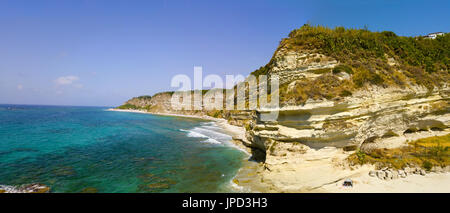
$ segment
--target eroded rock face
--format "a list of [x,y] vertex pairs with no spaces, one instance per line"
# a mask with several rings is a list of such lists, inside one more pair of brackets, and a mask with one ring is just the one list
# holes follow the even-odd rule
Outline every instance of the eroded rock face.
[[314,70],[326,69],[330,69],[335,67],[338,63],[335,59],[316,52],[316,51],[307,50],[299,51],[290,51],[283,49],[279,49],[273,57],[274,65],[271,71],[272,76],[274,74],[278,75],[280,80],[280,84],[288,83],[298,79],[305,78],[313,78],[321,75],[314,73]]
[[252,118],[254,115],[251,113],[253,112],[245,111],[238,111],[234,112],[227,112],[225,115],[226,118],[228,118],[228,123],[232,125],[239,126],[244,126],[247,124],[248,120]]
[[[367,84],[350,91],[346,95],[326,99],[322,96],[305,98],[301,104],[288,102],[278,108],[279,116],[275,121],[266,122],[259,119],[259,114],[265,110],[253,112],[247,111],[223,111],[224,118],[231,124],[245,127],[246,131],[245,137],[240,139],[244,145],[251,148],[253,159],[266,163],[265,168],[271,168],[272,172],[283,169],[285,164],[294,164],[314,152],[331,147],[339,150],[339,156],[344,156],[343,152],[349,152],[359,149],[366,152],[381,148],[395,148],[405,145],[408,140],[414,140],[421,137],[448,134],[450,122],[450,89],[447,82],[440,83],[441,87],[432,89],[416,85],[412,79],[406,79],[401,88],[398,84],[389,84],[390,86],[376,86]],[[271,75],[279,75],[282,84],[287,85],[288,92],[300,86],[303,81],[315,83],[314,79],[321,80],[320,76],[331,75],[331,81],[323,81],[327,83],[335,81],[345,81],[352,78],[351,74],[344,72],[333,73],[332,69],[341,63],[337,60],[313,50],[289,50],[282,47],[275,52],[267,72]],[[142,101],[135,103],[132,99],[129,104],[136,104],[145,105],[150,112],[158,112],[180,114],[207,114],[207,111],[173,111],[170,104],[171,94],[161,94],[154,95],[148,102]],[[400,71],[400,66],[396,60],[387,56],[388,66],[395,71]],[[332,163],[333,155],[329,155]]]
[[[429,93],[424,87],[413,87],[406,89],[392,88],[369,87],[365,90],[359,91],[353,95],[340,101],[311,101],[303,106],[292,106],[280,108],[279,116],[276,122],[263,122],[256,118],[253,122],[252,128],[248,133],[247,139],[255,146],[268,154],[267,158],[277,153],[288,151],[284,146],[272,146],[274,141],[283,144],[301,143],[312,149],[320,149],[326,147],[335,147],[340,148],[352,146],[360,147],[363,152],[381,148],[393,148],[405,145],[407,140],[412,139],[418,134],[440,135],[449,133],[450,118],[449,89],[445,87]],[[280,154],[274,155],[280,158]]]
[[[288,161],[292,143],[298,143],[305,145],[306,149],[318,150],[327,147],[343,148],[344,151],[353,151],[359,148],[363,151],[369,152],[375,149],[384,148],[393,148],[405,145],[407,141],[423,137],[448,134],[450,122],[449,88],[447,82],[439,82],[439,88],[432,89],[417,85],[412,79],[406,79],[403,85],[395,84],[380,86],[365,84],[359,88],[355,88],[343,96],[326,99],[319,96],[309,95],[307,90],[303,91],[301,87],[305,85],[315,89],[310,85],[301,83],[308,82],[313,83],[324,75],[332,76],[335,81],[345,81],[352,78],[352,72],[344,72],[332,73],[333,69],[341,63],[330,56],[321,54],[320,51],[304,49],[288,49],[282,46],[276,52],[270,63],[270,68],[267,72],[271,75],[278,75],[281,81],[280,85],[285,84],[287,93],[299,91],[296,96],[283,100],[282,106],[278,109],[279,113],[278,120],[271,122],[264,122],[257,118],[253,119],[246,137],[253,147],[257,148],[266,153],[265,161],[270,162],[272,158]],[[400,64],[392,57],[385,55],[388,67],[396,72],[402,73]],[[296,102],[295,98],[308,99],[303,103]],[[257,113],[264,113],[263,109]],[[304,148],[301,152],[305,152]]]
[[[419,175],[423,176],[427,175],[427,171],[423,169],[419,168],[406,167],[406,168],[398,170],[394,169],[384,168],[380,170],[372,170],[368,173],[370,177],[377,177],[382,180],[391,180],[401,178],[406,178],[409,174],[409,176],[414,175]],[[430,172],[438,173],[442,173],[446,172],[447,169],[448,171],[449,166],[443,168],[441,167],[433,167]]]
[[171,111],[171,102],[172,93],[170,92],[166,92],[162,93],[158,93],[151,97],[150,96],[146,96],[133,98],[127,101],[125,104],[129,104],[140,108],[146,108],[148,111],[160,113],[166,113]]

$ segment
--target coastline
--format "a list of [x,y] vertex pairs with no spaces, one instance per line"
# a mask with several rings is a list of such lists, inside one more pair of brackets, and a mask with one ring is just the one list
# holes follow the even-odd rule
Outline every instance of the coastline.
[[[149,141],[153,141],[150,134],[154,131],[157,132],[159,122],[164,121],[166,126],[160,127],[175,132],[185,129],[186,132],[191,131],[197,131],[196,128],[204,130],[210,130],[210,132],[202,132],[206,136],[215,138],[222,145],[208,145],[215,143],[202,138],[187,140],[188,133],[178,133],[173,139],[182,142],[185,149],[190,150],[195,150],[191,156],[187,155],[182,155],[192,162],[200,162],[183,164],[172,160],[171,154],[167,155],[167,150],[163,154],[147,152],[155,147],[149,145],[147,151],[139,152],[141,151],[129,152],[130,156],[125,158],[132,162],[129,166],[134,169],[135,173],[129,175],[138,178],[139,182],[136,183],[136,188],[127,186],[117,191],[112,187],[107,186],[103,188],[102,184],[92,183],[88,181],[86,185],[78,185],[54,184],[60,181],[66,181],[67,177],[71,178],[76,181],[95,173],[84,173],[79,172],[85,168],[83,164],[79,167],[70,163],[64,164],[69,166],[61,166],[60,162],[72,162],[70,156],[67,159],[63,154],[59,154],[63,160],[49,160],[45,166],[47,172],[41,177],[39,172],[36,176],[34,168],[35,164],[23,164],[24,178],[29,176],[38,177],[32,181],[15,181],[14,176],[15,170],[11,170],[5,177],[0,184],[0,193],[6,193],[57,192],[77,193],[83,192],[86,188],[91,191],[114,192],[133,192],[137,189],[139,192],[158,191],[165,189],[165,184],[172,185],[181,184],[174,187],[174,190],[183,189],[193,192],[203,188],[208,192],[239,192],[231,187],[232,179],[236,173],[241,167],[241,161],[246,160],[248,157],[238,150],[240,148],[231,143],[231,139],[233,135],[240,134],[232,131],[237,129],[232,127],[229,132],[222,126],[218,126],[216,121],[220,121],[221,124],[226,124],[226,120],[222,119],[212,119],[207,117],[197,116],[184,116],[169,114],[161,116],[176,116],[181,118],[171,118],[140,116],[141,119],[155,121],[155,126],[147,125],[145,126],[153,129],[147,136],[148,128],[137,128],[146,134],[141,137],[146,138],[150,138]],[[173,172],[180,168],[187,168],[197,172],[199,171],[196,166],[203,166],[208,164],[208,160],[213,160],[215,166],[199,170],[202,171],[207,171],[206,175],[195,175],[192,179],[188,176],[197,173],[187,172],[182,174],[188,174],[187,183],[178,180],[174,177],[180,177]],[[112,115],[116,113],[106,111],[117,111],[105,108],[93,108],[91,112],[95,112],[95,116],[103,117],[105,113],[118,119],[127,119],[135,117],[133,114],[125,113]],[[128,168],[128,165],[122,167],[124,160],[115,161],[116,152],[106,152],[111,156],[115,156],[107,160],[108,166],[105,166],[105,173],[99,172],[99,175],[110,175],[109,167],[116,163],[120,163],[116,170],[118,174]],[[128,128],[141,127],[140,119],[136,119],[139,121],[118,125],[121,127]],[[130,143],[124,142],[124,144],[132,144],[137,149],[144,149],[138,140],[129,140]],[[95,149],[82,149],[86,156],[97,156],[89,153],[95,153],[99,150],[96,146]],[[101,124],[106,128],[110,128],[109,121],[116,123],[117,120],[108,120]],[[171,150],[176,150],[180,146],[176,143],[164,143],[170,144]],[[197,155],[196,149],[192,149],[192,145],[198,147],[202,150],[201,155]],[[98,163],[96,173],[103,168],[103,162]],[[126,112],[137,113],[146,113],[138,110],[126,110]],[[115,141],[128,141],[118,137],[114,137]],[[66,119],[73,119],[70,113],[66,113]],[[199,180],[206,180],[213,182],[205,184]],[[95,123],[96,117],[89,115],[92,119]],[[168,158],[160,157],[160,155],[170,156]],[[98,131],[105,132],[107,136],[110,131]],[[47,178],[46,174],[50,175],[52,179]],[[189,184],[190,181],[195,181],[195,184]],[[167,158],[169,163],[163,163]],[[71,120],[76,124],[78,120]],[[219,160],[215,162],[218,158],[227,160]],[[35,113],[31,109],[29,113]],[[59,125],[54,128],[62,128]],[[84,112],[84,108],[79,110]],[[180,117],[190,117],[185,119]],[[74,154],[74,158],[79,158]],[[202,127],[211,127],[210,129]],[[206,145],[202,145],[203,141]],[[165,166],[157,166],[163,164]],[[194,140],[196,143],[192,144]]]
[[154,113],[140,110],[126,109],[120,109],[108,108],[110,109],[106,109],[106,111],[110,111],[125,112],[140,113],[145,114],[149,114],[163,116],[181,117],[190,118],[194,118],[206,120],[217,121],[224,120],[204,115],[203,116],[197,115],[187,115],[181,114],[163,113]]
[[[375,170],[375,165],[364,165],[351,168],[345,165],[345,158],[350,154],[338,149],[330,147],[315,151],[311,151],[296,162],[280,162],[276,165],[264,164],[245,164],[239,171],[235,178],[239,186],[243,188],[248,192],[277,193],[371,193],[391,193],[430,192],[437,193],[448,192],[450,184],[450,176],[448,172],[427,172],[426,175],[416,174],[410,174],[404,178],[399,178],[388,180],[382,180],[376,177],[370,177],[369,172]],[[344,187],[343,184],[347,180],[351,180],[354,187]],[[266,170],[270,167],[270,171]]]
[[[232,147],[246,154],[246,157],[242,159],[242,166],[238,170],[235,176],[229,182],[230,188],[232,188],[234,192],[248,192],[246,193],[255,192],[259,192],[252,189],[255,187],[240,186],[242,185],[237,184],[235,180],[243,176],[247,176],[247,174],[254,174],[260,166],[257,162],[249,161],[251,155],[251,151],[249,147],[244,146],[240,141],[234,139],[241,139],[245,138],[245,133],[246,131],[244,127],[235,126],[228,123],[226,119],[212,117],[203,115],[187,115],[183,114],[161,113],[153,113],[145,111],[140,110],[126,109],[117,109],[111,108],[106,111],[126,112],[148,114],[162,116],[166,116],[188,118],[192,118],[205,120],[214,122],[217,126],[222,128],[224,132],[232,137],[232,140],[229,141]],[[245,181],[241,182],[244,183]]]
[[[252,162],[248,158],[244,158],[242,166],[238,171],[234,178],[230,181],[231,186],[239,192],[253,192],[290,193],[301,192],[326,193],[330,192],[337,193],[356,193],[381,192],[388,193],[411,192],[448,192],[449,188],[441,187],[450,185],[450,176],[446,173],[429,173],[424,176],[418,174],[391,180],[381,180],[375,177],[369,176],[369,172],[376,168],[372,165],[364,165],[349,168],[346,164],[346,158],[355,151],[346,152],[341,149],[330,147],[326,147],[318,150],[309,149],[304,153],[300,155],[292,157],[292,161],[274,161],[263,163]],[[242,127],[235,126],[230,124],[224,119],[220,119],[207,116],[163,113],[151,113],[138,110],[107,109],[110,111],[118,111],[151,114],[156,115],[195,118],[213,121],[234,139],[230,142],[250,156],[251,151],[249,147],[244,146],[241,141],[245,136],[246,130]],[[353,187],[343,187],[343,182],[349,179],[353,181]],[[266,171],[270,168],[271,171]]]
[[418,174],[409,176],[405,178],[390,180],[381,180],[377,178],[371,177],[367,173],[358,177],[352,178],[354,186],[350,188],[344,187],[340,183],[336,183],[323,186],[322,190],[326,192],[337,193],[448,193],[450,184],[450,176],[446,173],[429,173],[424,176]]
[[120,109],[107,109],[107,111],[129,112],[155,115],[164,116],[178,117],[189,118],[193,118],[211,121],[215,122],[218,126],[222,128],[225,132],[233,138],[234,139],[229,142],[232,144],[236,146],[236,148],[244,152],[248,155],[250,156],[250,149],[242,144],[234,140],[235,139],[241,139],[245,138],[245,129],[242,127],[232,125],[228,123],[225,119],[212,117],[203,115],[186,115],[182,114],[160,113],[154,113],[138,110],[134,110],[130,109],[126,110]]

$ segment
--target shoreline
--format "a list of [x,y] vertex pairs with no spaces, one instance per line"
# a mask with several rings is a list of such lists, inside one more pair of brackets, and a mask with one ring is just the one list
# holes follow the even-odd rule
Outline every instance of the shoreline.
[[[329,147],[322,150],[312,151],[308,153],[301,159],[296,162],[291,162],[281,161],[276,164],[248,164],[244,163],[235,178],[240,186],[247,192],[276,193],[409,193],[413,192],[420,193],[438,193],[449,192],[450,188],[444,186],[450,186],[450,176],[448,172],[428,172],[424,175],[418,174],[411,174],[406,177],[387,180],[382,180],[377,177],[373,177],[368,174],[376,169],[374,165],[366,164],[350,168],[346,165],[345,158],[351,153],[346,153],[341,150]],[[351,180],[353,184],[352,188],[343,186],[345,180]],[[269,172],[266,168],[270,168]]]
[[[448,192],[450,189],[441,186],[450,186],[450,175],[447,173],[429,173],[424,176],[420,175],[410,175],[405,178],[400,178],[392,180],[381,180],[375,177],[369,176],[369,172],[374,170],[374,165],[364,165],[350,168],[346,165],[345,159],[355,151],[346,152],[341,149],[330,147],[326,147],[318,150],[308,149],[306,153],[296,156],[294,161],[290,162],[283,160],[261,163],[254,162],[244,158],[241,166],[234,177],[230,182],[231,187],[235,189],[239,192],[250,193],[255,192],[296,193],[301,192],[312,193],[362,193],[377,192],[391,193],[414,192]],[[213,121],[234,139],[229,142],[235,145],[237,149],[245,152],[250,156],[251,151],[238,140],[245,138],[246,130],[242,127],[235,126],[230,124],[224,119],[215,118],[207,116],[163,113],[151,113],[138,110],[107,109],[111,111],[131,112],[167,116],[194,118]],[[346,179],[351,179],[353,183],[353,187],[343,187],[342,184]],[[266,171],[270,167],[272,171]]]
[[[107,109],[107,111],[129,112],[136,113],[148,114],[162,116],[178,117],[189,118],[193,118],[211,121],[215,122],[217,126],[221,127],[225,132],[233,138],[237,138],[240,139],[245,138],[245,129],[242,127],[235,126],[228,123],[225,119],[212,117],[203,115],[186,115],[182,114],[162,113],[153,113],[139,110],[135,110],[129,109],[130,110],[116,109]],[[236,142],[233,139],[229,142],[232,144],[238,149],[243,152],[250,156],[250,149],[241,143]]]
[[214,121],[218,121],[223,120],[225,119],[214,118],[209,116],[203,115],[188,115],[182,114],[164,113],[154,113],[140,110],[126,109],[120,109],[108,108],[110,109],[106,109],[106,111],[126,112],[136,113],[147,114],[163,116],[179,117],[192,118],[207,120]]
[[148,114],[162,116],[178,117],[187,118],[192,118],[205,120],[214,122],[217,126],[222,128],[224,132],[233,138],[229,141],[230,146],[246,154],[246,156],[242,160],[242,166],[238,170],[233,178],[229,182],[229,187],[233,189],[233,192],[245,192],[249,193],[254,192],[259,192],[253,190],[249,187],[244,187],[237,184],[233,181],[244,174],[252,173],[256,172],[256,168],[259,166],[257,162],[249,161],[251,154],[250,148],[245,146],[241,143],[233,139],[241,139],[245,138],[245,133],[246,131],[244,127],[236,126],[229,124],[227,120],[220,118],[214,118],[209,116],[199,115],[186,115],[182,114],[162,113],[153,113],[145,111],[140,110],[126,109],[118,109],[110,108],[105,111],[127,112],[134,113]]
[[[200,123],[213,123],[217,125],[221,129],[223,133],[233,137],[239,136],[241,134],[245,133],[244,128],[231,125],[224,119],[215,118],[207,116],[195,115],[185,115],[166,113],[151,113],[139,110],[130,110],[114,109],[108,108],[110,109],[103,109],[103,111],[125,112],[132,113],[149,114],[161,116],[167,116],[185,118],[190,118],[201,119]],[[19,185],[7,185],[0,183],[0,194],[5,193],[51,193],[50,187],[39,183],[30,183]],[[242,159],[242,161],[246,161],[250,155],[247,151],[239,146],[231,140],[225,142],[224,145],[231,148],[242,152],[246,154]],[[236,186],[233,186],[233,178],[227,180],[220,184],[224,184],[231,190],[228,192],[241,192],[240,190],[236,190]],[[242,168],[237,166],[236,173]]]
[[401,178],[390,180],[381,180],[375,177],[370,177],[367,173],[358,177],[352,178],[354,185],[352,188],[343,187],[341,182],[329,184],[322,187],[322,191],[333,193],[449,193],[449,188],[444,186],[450,186],[450,176],[446,173],[439,173],[433,172],[427,174],[424,176],[417,174],[409,176],[405,178]]

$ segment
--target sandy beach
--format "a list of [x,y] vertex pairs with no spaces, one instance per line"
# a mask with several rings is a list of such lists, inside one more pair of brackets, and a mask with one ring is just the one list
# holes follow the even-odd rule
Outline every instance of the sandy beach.
[[[275,192],[292,193],[303,192],[326,193],[330,192],[337,193],[391,193],[414,192],[420,193],[424,192],[447,193],[450,191],[450,176],[446,173],[428,173],[424,176],[417,174],[408,175],[406,178],[401,178],[390,180],[382,180],[376,177],[369,176],[369,172],[375,168],[371,165],[364,165],[353,169],[340,165],[344,163],[345,157],[349,155],[337,149],[333,148],[324,148],[324,149],[311,152],[307,154],[296,162],[282,162],[263,165],[249,162],[245,163],[236,177],[240,186],[244,188],[242,191],[260,192],[267,192],[271,193]],[[351,180],[353,183],[353,187],[343,187],[344,180]],[[271,168],[268,172],[264,167]]]
[[207,120],[216,121],[221,121],[225,119],[222,119],[216,118],[204,115],[190,115],[180,114],[162,113],[154,113],[140,110],[128,109],[117,109],[111,108],[106,110],[109,111],[126,112],[139,113],[148,114],[164,116],[182,117],[191,118],[195,118]]
[[[429,173],[424,176],[416,174],[401,178],[390,180],[381,180],[378,178],[369,176],[369,171],[376,169],[371,165],[366,165],[350,168],[346,164],[346,159],[352,152],[348,152],[332,147],[326,147],[318,150],[310,149],[304,154],[289,158],[294,160],[288,162],[284,159],[279,161],[272,161],[266,162],[266,165],[246,160],[235,178],[236,185],[236,189],[242,192],[279,192],[294,193],[296,192],[337,193],[446,193],[450,192],[450,175],[447,173]],[[220,119],[216,123],[235,138],[241,139],[245,137],[245,128],[239,127],[228,124],[226,120]],[[343,187],[343,182],[349,179],[353,181],[353,187]],[[416,134],[412,134],[409,139],[414,139],[421,138]],[[250,152],[249,148],[242,145],[242,143],[237,143],[239,147],[246,149]],[[433,136],[423,132],[422,137]],[[269,173],[264,167],[272,168]]]
[[354,184],[351,188],[342,186],[342,182],[326,185],[322,187],[322,190],[326,192],[353,193],[449,193],[450,189],[450,176],[446,173],[430,173],[425,176],[417,175],[408,176],[407,178],[397,179],[387,181],[372,177],[366,174],[352,179]]

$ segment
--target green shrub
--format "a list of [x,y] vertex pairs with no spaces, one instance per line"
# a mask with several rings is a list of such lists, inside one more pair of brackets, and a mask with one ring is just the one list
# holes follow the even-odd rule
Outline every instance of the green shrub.
[[341,97],[345,97],[353,95],[352,94],[350,91],[346,90],[342,90],[340,94]]
[[378,84],[384,83],[383,82],[383,80],[380,75],[373,71],[369,71],[369,70],[362,68],[358,68],[360,69],[356,69],[355,73],[352,77],[352,80],[354,84],[358,87],[362,87],[365,83]]
[[136,106],[131,104],[126,104],[122,105],[116,108],[119,109],[138,109],[140,108]]
[[364,164],[365,163],[366,155],[365,153],[360,150],[359,149],[356,153],[356,155],[360,163]]
[[[323,69],[309,70],[313,73],[320,74],[325,77],[317,80],[307,79],[311,82],[300,82],[293,91],[288,91],[287,85],[280,85],[280,98],[281,104],[290,103],[302,104],[308,99],[348,97],[352,92],[366,84],[385,86],[395,85],[403,88],[410,83],[426,86],[431,91],[434,87],[439,87],[450,78],[449,66],[450,46],[450,34],[446,34],[435,39],[425,39],[421,37],[411,37],[399,36],[390,31],[372,32],[366,29],[346,29],[342,27],[331,28],[320,26],[312,26],[307,24],[290,32],[288,38],[283,38],[274,55],[278,55],[279,51],[310,52],[324,55],[339,62],[337,66],[332,69],[330,75],[345,72],[351,75],[351,80],[332,79],[328,75],[329,69]],[[266,65],[252,72],[253,75],[269,74],[275,63],[275,56]],[[389,63],[390,60],[395,60],[394,64]],[[314,59],[317,63],[320,59]],[[301,78],[296,81],[303,81]]]
[[267,75],[270,69],[270,67],[271,63],[270,63],[266,65],[261,67],[250,74],[257,76],[255,77],[258,77],[260,75]]
[[400,136],[391,130],[389,130],[383,134],[382,138],[383,138],[395,137]]
[[425,70],[430,73],[435,72],[440,68],[448,71],[448,60],[450,53],[450,34],[446,34],[435,39],[426,39],[419,37],[415,38],[411,37],[397,36],[395,33],[387,31],[379,32],[371,32],[366,29],[347,29],[340,27],[333,29],[327,27],[305,25],[302,27],[292,31],[287,39],[282,39],[281,45],[291,49],[311,49],[318,50],[323,54],[335,57],[339,61],[348,64],[352,64],[352,60],[357,60],[363,62],[366,60],[372,60],[377,58],[384,59],[385,55],[393,56],[400,61],[413,66],[417,66]]
[[337,65],[337,66],[333,68],[332,72],[333,74],[337,74],[343,72],[345,72],[351,75],[352,73],[353,75],[353,71],[350,66],[345,65],[341,64],[343,65]]
[[431,162],[430,164],[430,162],[425,160],[426,161],[423,161],[422,167],[428,171],[430,171],[431,170],[433,166]]
[[312,73],[317,74],[323,74],[328,73],[332,70],[329,68],[322,68],[324,69],[319,69],[311,70]]

